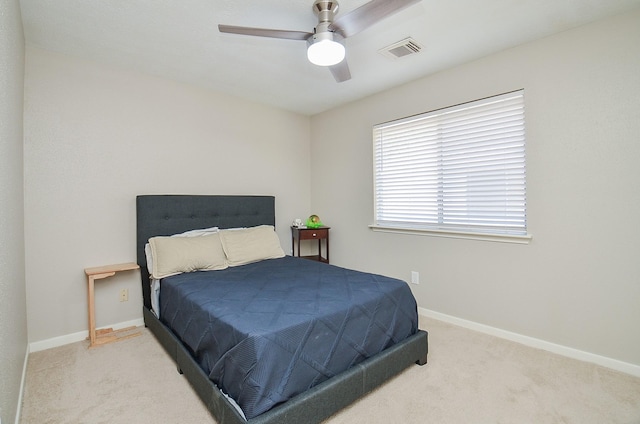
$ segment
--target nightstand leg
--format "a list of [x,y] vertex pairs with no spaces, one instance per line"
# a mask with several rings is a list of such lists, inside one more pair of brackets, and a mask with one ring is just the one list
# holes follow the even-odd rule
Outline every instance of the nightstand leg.
[[326,245],[326,258],[328,264],[329,262],[329,235],[327,232],[327,236],[325,241]]
[[94,276],[90,275],[88,278],[88,310],[89,330],[90,346],[94,345],[96,340],[95,325],[95,312],[94,303],[95,299],[94,292]]

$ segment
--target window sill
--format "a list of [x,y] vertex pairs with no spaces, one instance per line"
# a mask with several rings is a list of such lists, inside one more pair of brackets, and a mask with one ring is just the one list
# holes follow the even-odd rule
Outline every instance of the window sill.
[[506,235],[451,231],[441,230],[415,229],[394,227],[375,225],[372,224],[368,226],[372,231],[381,232],[428,236],[450,238],[475,240],[496,242],[520,244],[529,244],[533,236],[529,234],[519,236],[517,235]]

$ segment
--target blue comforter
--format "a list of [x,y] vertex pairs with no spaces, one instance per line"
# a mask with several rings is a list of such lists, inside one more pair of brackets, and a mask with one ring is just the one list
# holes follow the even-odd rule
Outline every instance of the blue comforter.
[[407,284],[400,280],[346,269],[300,258],[284,257],[217,271],[187,273],[162,279],[160,301],[162,319],[191,351],[199,364],[217,386],[236,400],[248,420],[403,340],[417,331],[417,309],[415,300]]

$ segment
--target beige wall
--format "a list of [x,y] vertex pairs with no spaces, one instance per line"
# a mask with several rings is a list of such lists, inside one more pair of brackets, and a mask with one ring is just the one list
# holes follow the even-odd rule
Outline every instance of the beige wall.
[[[382,273],[409,280],[411,271],[419,271],[421,284],[411,286],[421,308],[640,366],[640,339],[637,326],[640,321],[640,141],[640,10],[633,13],[602,21],[475,61],[313,117],[312,122],[312,208],[332,230],[331,260],[336,264]],[[521,245],[373,232],[366,227],[373,221],[372,178],[372,125],[382,122],[521,88],[525,89],[527,136],[528,227],[534,238],[529,245]]]
[[[178,193],[205,194],[267,194],[276,196],[276,223],[283,247],[287,253],[290,248],[289,224],[293,218],[309,213],[309,165],[310,121],[308,117],[267,107],[174,82],[105,66],[27,46],[25,81],[25,210],[27,285],[29,341],[36,342],[87,330],[85,267],[135,260],[135,196],[139,194]],[[141,319],[141,293],[138,271],[98,282],[96,295],[97,325],[101,326]],[[117,294],[121,288],[129,288],[129,302],[119,303]]]
[[0,0],[0,247],[0,420],[8,424],[15,420],[20,392],[21,380],[27,349],[27,317],[26,312],[23,205],[23,100],[24,64],[25,49],[19,4],[17,0]]

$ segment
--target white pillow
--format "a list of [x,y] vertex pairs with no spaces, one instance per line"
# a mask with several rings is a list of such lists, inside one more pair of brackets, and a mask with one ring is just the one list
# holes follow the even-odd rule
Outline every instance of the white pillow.
[[[209,227],[209,228],[190,230],[182,233],[171,235],[171,237],[191,237],[207,235],[218,232],[220,228],[216,227]],[[145,252],[147,267],[150,275],[152,275],[153,264],[153,260],[149,243],[145,243]]]
[[219,232],[219,228],[216,226],[217,227],[213,227],[201,229],[197,229],[191,230],[181,233],[172,235],[172,237],[192,237],[208,235]]
[[279,239],[275,231],[273,226],[265,225],[242,229],[224,230],[220,230],[220,238],[227,260],[228,266],[236,266],[255,262],[266,259],[283,258],[285,254],[281,247]]
[[194,237],[152,237],[149,241],[152,257],[152,264],[151,275],[155,280],[185,272],[204,270],[220,270],[228,267],[218,232],[207,235]]

